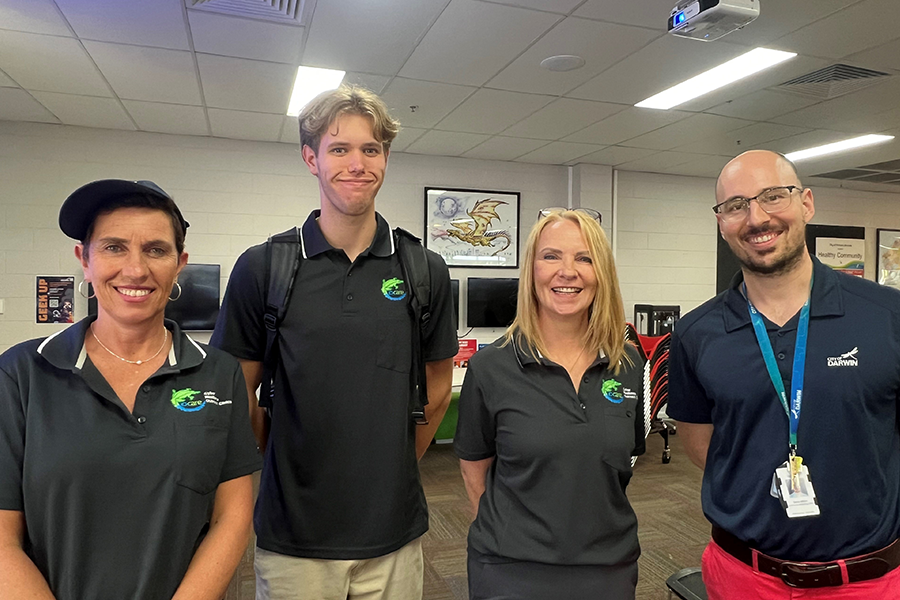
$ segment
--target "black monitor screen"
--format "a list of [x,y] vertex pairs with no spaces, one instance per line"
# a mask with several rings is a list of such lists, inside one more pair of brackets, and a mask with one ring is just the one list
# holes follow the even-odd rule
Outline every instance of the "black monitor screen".
[[518,286],[518,279],[512,278],[468,278],[467,285],[467,327],[491,327],[496,328],[509,326],[515,318]]
[[220,265],[214,264],[187,264],[177,278],[182,288],[182,295],[176,300],[167,302],[165,313],[166,318],[176,321],[183,330],[210,330],[214,328],[219,309],[220,275]]
[[451,293],[453,298],[453,302],[455,318],[455,323],[458,328],[459,318],[460,290],[460,281],[457,279],[451,279]]

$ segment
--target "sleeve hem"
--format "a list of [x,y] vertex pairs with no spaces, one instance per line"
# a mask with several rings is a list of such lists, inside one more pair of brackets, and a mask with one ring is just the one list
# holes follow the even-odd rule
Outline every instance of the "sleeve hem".
[[454,451],[459,459],[470,461],[477,461],[495,457],[497,453],[493,452],[470,452],[454,447]]

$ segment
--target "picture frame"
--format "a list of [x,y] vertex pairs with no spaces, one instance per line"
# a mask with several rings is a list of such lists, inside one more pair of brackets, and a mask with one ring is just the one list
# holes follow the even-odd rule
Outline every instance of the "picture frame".
[[876,232],[876,252],[877,256],[876,267],[876,281],[883,285],[900,289],[900,230],[878,228]]
[[440,187],[425,187],[424,193],[425,209],[425,247],[441,255],[449,267],[494,268],[518,268],[519,247],[520,192]]

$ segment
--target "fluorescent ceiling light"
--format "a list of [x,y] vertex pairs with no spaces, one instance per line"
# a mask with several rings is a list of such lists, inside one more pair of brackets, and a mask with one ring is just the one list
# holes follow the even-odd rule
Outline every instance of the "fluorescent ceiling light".
[[895,136],[870,134],[803,150],[798,151],[784,155],[789,159],[794,162],[819,156],[841,152],[861,147],[885,142],[894,139]]
[[287,111],[287,116],[298,116],[303,107],[311,100],[321,93],[338,87],[343,79],[345,71],[300,66],[298,69]]
[[757,48],[659,93],[634,105],[642,108],[669,109],[732,83],[741,79],[795,57],[796,53],[786,52],[761,48]]

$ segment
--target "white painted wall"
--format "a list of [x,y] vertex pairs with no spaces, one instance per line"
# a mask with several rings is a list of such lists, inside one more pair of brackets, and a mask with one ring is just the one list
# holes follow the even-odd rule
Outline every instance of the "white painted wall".
[[[82,275],[72,252],[74,243],[58,231],[57,218],[60,202],[78,186],[99,178],[153,179],[175,197],[191,224],[186,243],[191,261],[222,264],[223,286],[238,255],[247,247],[300,222],[318,203],[317,181],[303,168],[297,148],[287,145],[0,121],[0,297],[5,303],[0,319],[0,351],[26,339],[48,335],[63,326],[35,324],[35,277],[41,275]],[[627,316],[631,317],[634,303],[680,304],[684,313],[714,295],[716,238],[713,180],[694,177],[618,172],[618,197],[613,199],[613,172],[608,166],[580,165],[573,170],[573,205],[597,208],[603,215],[603,225],[615,246]],[[520,239],[523,243],[540,207],[567,205],[568,173],[563,167],[394,153],[390,158],[387,178],[376,205],[390,223],[422,235],[424,223],[424,186],[440,186],[521,191]],[[867,277],[874,277],[876,227],[900,229],[900,195],[817,188],[815,223],[867,227]],[[517,270],[453,268],[450,274],[464,283],[467,276],[515,277]],[[477,330],[474,336],[486,342],[500,335],[501,330]],[[87,302],[77,299],[76,317],[84,316]]]

